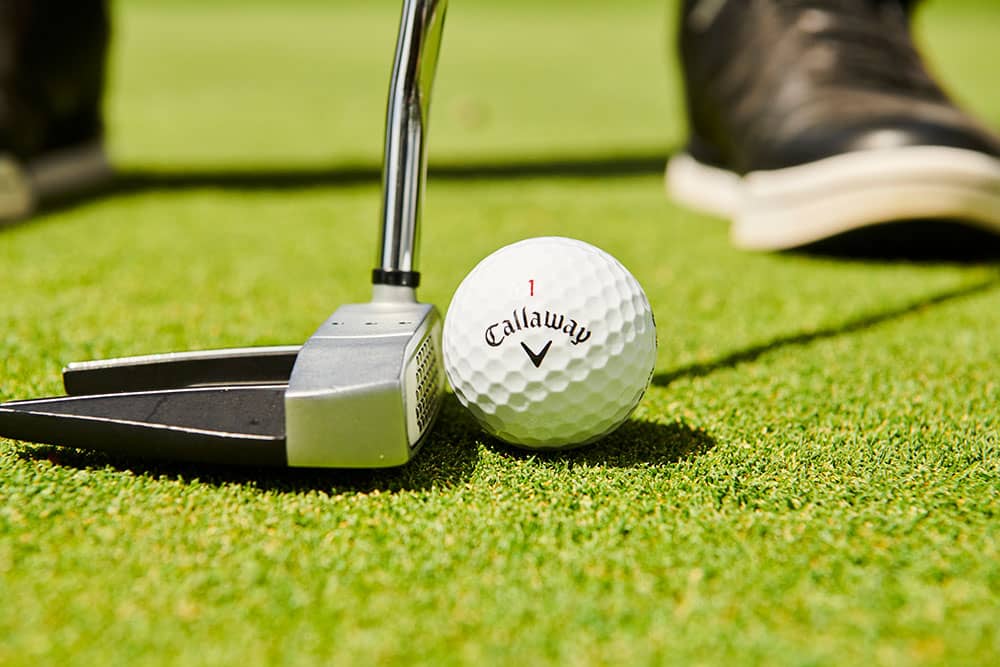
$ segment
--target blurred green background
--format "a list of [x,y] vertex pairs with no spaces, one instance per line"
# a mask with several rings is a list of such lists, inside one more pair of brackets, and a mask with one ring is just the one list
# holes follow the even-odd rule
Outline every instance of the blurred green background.
[[[124,0],[114,4],[118,28],[110,109],[114,153],[123,165],[272,165],[377,164],[380,160],[384,103],[394,44],[397,3],[386,0],[337,4],[335,13],[321,0],[297,0],[294,5],[264,0],[197,2],[182,0]],[[677,1],[652,0],[568,0],[528,1],[452,0],[449,10],[434,102],[431,154],[434,161],[488,161],[552,157],[651,156],[675,149],[684,141],[681,92],[673,51]],[[976,93],[995,88],[995,56],[987,47],[996,36],[998,7],[989,0],[929,1],[919,15],[918,33],[930,60],[965,104],[987,116],[991,105]],[[190,20],[190,7],[197,7],[197,20]]]

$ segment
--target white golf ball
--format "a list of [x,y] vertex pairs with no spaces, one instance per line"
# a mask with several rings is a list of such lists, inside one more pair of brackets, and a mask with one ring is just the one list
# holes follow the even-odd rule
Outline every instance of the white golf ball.
[[539,449],[571,447],[590,443],[610,433],[627,419],[642,397],[653,372],[656,355],[655,323],[649,303],[638,281],[611,255],[587,243],[561,237],[531,238],[502,248],[482,260],[459,285],[446,315],[443,336],[443,355],[447,376],[457,396],[488,432],[513,444]]

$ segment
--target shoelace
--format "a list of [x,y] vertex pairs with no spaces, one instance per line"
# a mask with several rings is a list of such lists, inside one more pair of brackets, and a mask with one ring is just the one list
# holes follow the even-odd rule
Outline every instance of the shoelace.
[[[867,115],[874,103],[884,110],[904,108],[913,101],[936,106],[947,98],[927,72],[910,39],[907,16],[899,0],[729,0],[755,3],[747,9],[748,19],[740,48],[760,54],[757,58],[732,58],[722,66],[715,81],[724,99],[731,100],[730,116],[746,137],[759,137],[762,142],[816,125],[832,115],[840,119],[855,113]],[[776,105],[783,111],[777,115],[767,111]]]
[[908,19],[903,4],[898,0],[771,0],[784,19],[786,31],[793,31],[803,42],[803,63],[817,63],[812,73],[825,83],[836,85],[842,82],[856,88],[860,86],[881,90],[898,90],[929,99],[943,99],[943,94],[928,74],[911,40]]

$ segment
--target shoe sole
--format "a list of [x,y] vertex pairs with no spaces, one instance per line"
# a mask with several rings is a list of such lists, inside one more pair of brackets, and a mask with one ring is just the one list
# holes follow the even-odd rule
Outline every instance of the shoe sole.
[[0,223],[21,219],[31,214],[38,203],[77,195],[100,187],[113,179],[114,173],[101,143],[95,142],[53,152],[30,162],[26,167],[7,155],[0,155]]
[[947,147],[919,146],[846,153],[804,165],[777,170],[752,172],[742,178],[733,172],[703,164],[684,153],[669,160],[666,173],[667,190],[675,200],[687,206],[733,220],[731,237],[736,246],[754,250],[781,250],[795,248],[870,226],[909,220],[946,220],[970,225],[1000,236],[1000,160],[975,151]]
[[0,155],[0,223],[18,219],[28,215],[33,207],[33,198],[31,189],[26,176],[18,164],[14,159],[6,155]]

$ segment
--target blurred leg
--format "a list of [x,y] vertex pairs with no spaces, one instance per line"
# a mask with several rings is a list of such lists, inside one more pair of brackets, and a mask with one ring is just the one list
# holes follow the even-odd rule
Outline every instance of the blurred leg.
[[94,183],[99,171],[107,174],[100,146],[103,129],[101,108],[105,82],[105,67],[110,31],[107,0],[0,0],[0,220],[25,215],[40,196],[68,192]]

